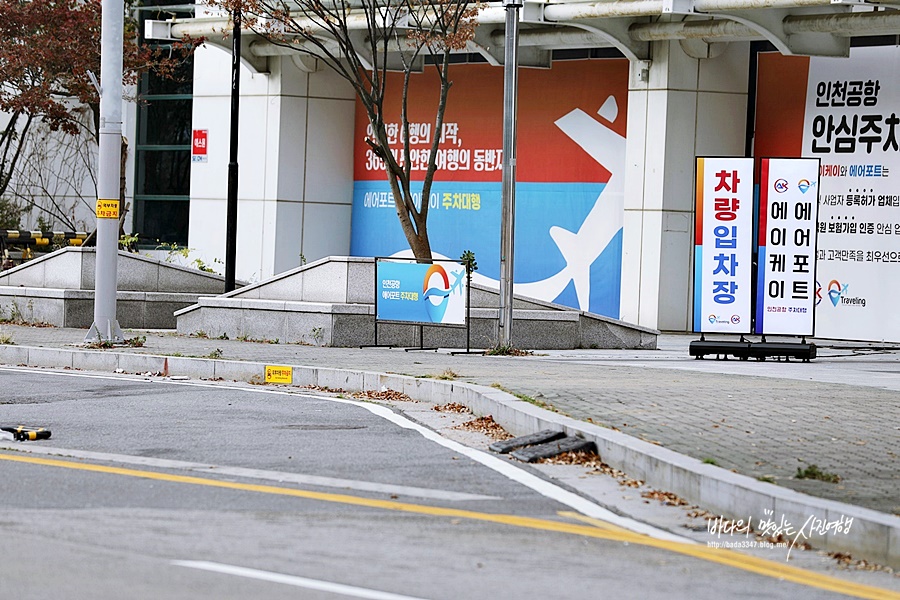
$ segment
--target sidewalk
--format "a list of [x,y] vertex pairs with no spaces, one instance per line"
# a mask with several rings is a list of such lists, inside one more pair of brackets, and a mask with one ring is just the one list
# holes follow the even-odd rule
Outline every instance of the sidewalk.
[[[452,370],[456,381],[497,387],[529,397],[575,419],[607,427],[722,468],[807,494],[900,516],[900,350],[879,350],[873,345],[838,343],[820,348],[819,357],[813,363],[697,360],[688,357],[687,347],[694,335],[661,335],[658,350],[594,350],[548,351],[526,357],[451,356],[446,352],[406,352],[401,349],[374,348],[360,349],[332,348],[187,337],[165,332],[127,332],[126,337],[147,335],[143,348],[122,347],[108,352],[187,356],[435,377]],[[2,325],[0,335],[10,336],[16,346],[79,349],[85,330]],[[798,470],[813,466],[840,477],[839,483],[794,478]]]

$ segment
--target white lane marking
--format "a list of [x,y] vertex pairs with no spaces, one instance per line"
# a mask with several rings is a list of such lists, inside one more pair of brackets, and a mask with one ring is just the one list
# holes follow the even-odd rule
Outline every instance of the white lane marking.
[[204,561],[174,560],[172,564],[178,566],[249,578],[342,595],[352,597],[373,600],[424,600],[420,598],[347,585],[248,568],[212,562]]
[[344,479],[294,473],[217,465],[157,458],[46,447],[7,442],[0,440],[0,449],[13,450],[34,454],[60,456],[120,464],[127,464],[179,470],[224,476],[257,479],[278,482],[372,492],[390,495],[405,496],[450,501],[499,500],[497,496],[478,495],[439,489],[423,488]]
[[[589,500],[528,472],[504,460],[445,438],[436,432],[416,423],[386,407],[368,402],[360,402],[343,398],[313,395],[308,393],[216,383],[150,380],[154,383],[203,387],[214,389],[229,389],[242,392],[306,397],[360,407],[403,428],[414,430],[427,439],[465,456],[542,495],[567,506],[587,516],[639,533],[658,539],[693,544],[697,543],[692,539],[674,534],[639,521],[619,515]],[[89,376],[91,375],[52,371],[42,371],[59,375]],[[145,379],[125,376],[120,378],[138,381],[148,381]]]

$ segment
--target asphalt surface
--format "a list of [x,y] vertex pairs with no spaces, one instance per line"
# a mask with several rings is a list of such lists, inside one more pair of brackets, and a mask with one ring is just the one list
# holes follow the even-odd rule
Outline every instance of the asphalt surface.
[[[0,450],[0,463],[6,484],[0,487],[0,529],[9,548],[0,562],[0,593],[21,598],[322,598],[373,598],[383,600],[600,596],[614,598],[836,598],[846,593],[863,598],[897,597],[882,576],[881,588],[844,586],[816,573],[782,572],[782,551],[769,552],[768,563],[714,561],[701,545],[672,544],[572,519],[565,491],[538,477],[537,485],[508,472],[529,470],[511,460],[490,456],[502,469],[425,436],[402,416],[380,405],[269,387],[81,373],[75,371],[0,368],[2,413],[53,426],[53,439]],[[296,481],[291,477],[348,478],[335,489],[325,481]],[[446,418],[430,409],[423,410],[434,418]]]
[[[612,350],[545,351],[522,357],[498,357],[380,348],[350,349],[178,336],[170,332],[126,332],[126,337],[147,336],[143,348],[117,347],[114,351],[257,361],[437,377],[442,375],[486,386],[496,385],[578,419],[615,428],[627,434],[752,477],[761,478],[801,492],[900,516],[900,473],[897,444],[900,439],[900,347],[820,341],[819,357],[812,362],[694,360],[687,353],[691,335],[662,335],[658,351]],[[83,342],[85,330],[2,325],[0,333],[17,345],[76,348]],[[841,478],[837,483],[797,478],[798,471],[811,468]]]

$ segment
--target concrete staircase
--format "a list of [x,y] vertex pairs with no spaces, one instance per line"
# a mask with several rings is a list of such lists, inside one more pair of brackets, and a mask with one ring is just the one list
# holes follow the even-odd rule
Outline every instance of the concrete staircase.
[[[373,258],[328,257],[224,295],[199,298],[196,304],[176,312],[178,333],[213,336],[344,347],[374,345],[376,341],[375,306],[375,262]],[[609,348],[655,348],[658,331],[559,305],[516,296],[514,306],[512,342],[515,347],[533,349]],[[377,345],[416,347],[466,348],[466,328],[381,322],[377,327]],[[495,347],[498,339],[499,293],[482,285],[473,284],[471,292],[471,348]]]
[[[96,252],[94,248],[67,247],[0,273],[0,318],[11,321],[67,327],[86,328],[93,323],[94,287]],[[130,328],[159,328],[174,329],[177,324],[173,312],[197,302],[202,295],[215,295],[224,291],[224,278],[134,253],[119,251],[117,274],[117,316],[120,326]]]

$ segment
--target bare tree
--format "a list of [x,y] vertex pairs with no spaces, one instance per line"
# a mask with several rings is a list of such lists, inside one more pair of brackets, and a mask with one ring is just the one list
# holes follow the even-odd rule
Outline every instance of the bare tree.
[[[13,166],[11,184],[6,193],[31,215],[32,222],[46,223],[53,227],[58,224],[69,230],[84,230],[89,228],[96,195],[96,155],[97,149],[94,133],[87,125],[74,134],[62,134],[51,131],[47,125],[39,121],[34,125],[20,143],[22,156]],[[92,118],[89,108],[83,108],[85,122]]]
[[[74,219],[70,206],[64,206],[60,187],[70,183],[77,201],[82,190],[73,188],[83,181],[81,170],[87,165],[86,177],[92,173],[86,152],[92,153],[96,147],[99,130],[99,97],[88,76],[89,72],[100,72],[101,0],[42,0],[38,1],[0,0],[0,123],[0,202],[11,202],[7,195],[15,177],[24,176],[15,186],[14,197],[27,200],[23,209],[36,208],[48,217],[72,227]],[[174,78],[179,64],[204,40],[183,40],[172,44],[172,50],[137,45],[137,21],[127,17],[123,55],[125,71],[122,78],[126,84],[133,84],[141,73],[151,71],[164,78]],[[52,175],[40,170],[48,165],[60,164],[79,171]],[[26,196],[31,191],[38,193],[51,193],[49,205]],[[38,153],[20,165],[26,156],[26,148]],[[72,157],[63,157],[64,148],[72,152]],[[61,144],[60,148],[52,149],[50,144]],[[73,176],[73,181],[66,182],[65,176]]]
[[[452,83],[449,77],[450,53],[464,49],[473,36],[479,4],[464,0],[292,0],[215,0],[217,5],[233,13],[237,10],[248,27],[272,43],[316,58],[351,84],[365,111],[370,125],[366,143],[383,164],[392,192],[399,221],[414,256],[421,262],[429,262],[432,257],[427,227],[430,192],[437,167],[437,159],[448,94]],[[438,99],[434,109],[434,127],[421,189],[413,190],[408,93],[411,76],[424,65],[435,70],[440,82]],[[385,97],[394,71],[402,76],[400,128],[401,147],[398,152],[391,148],[385,113]]]

